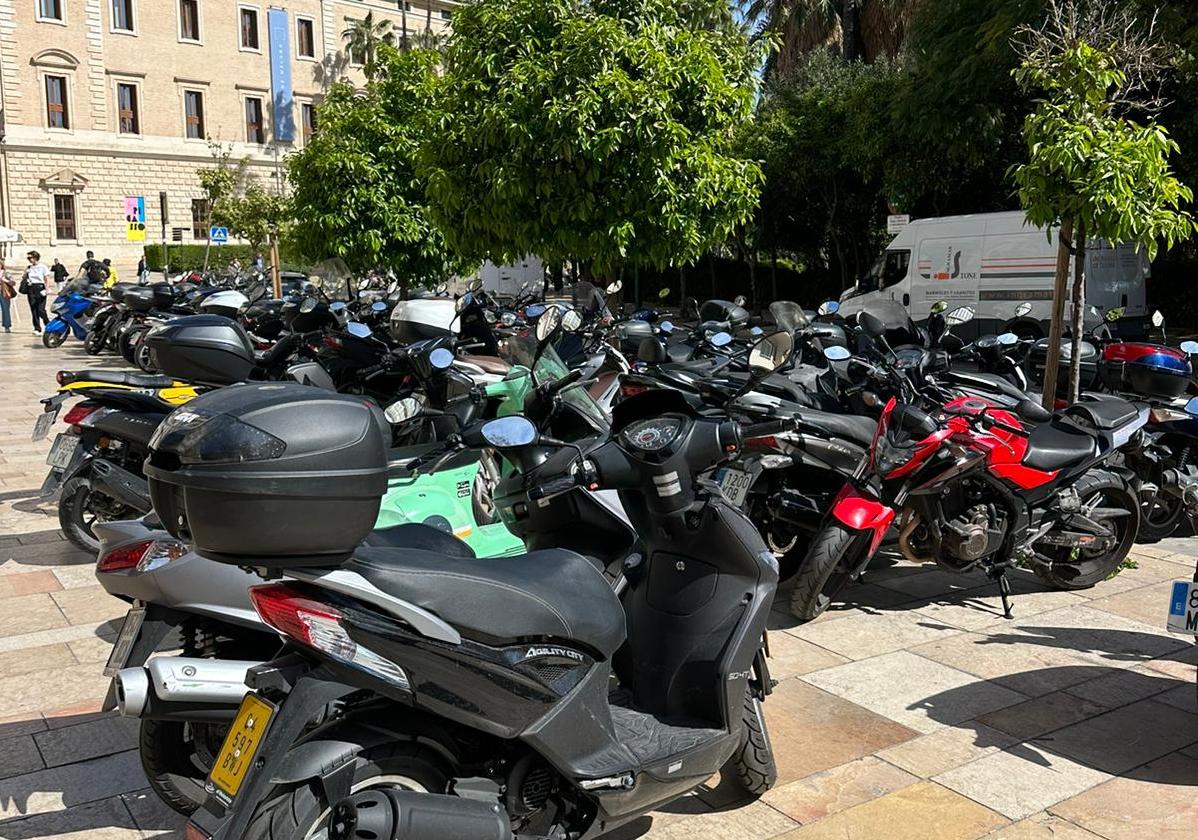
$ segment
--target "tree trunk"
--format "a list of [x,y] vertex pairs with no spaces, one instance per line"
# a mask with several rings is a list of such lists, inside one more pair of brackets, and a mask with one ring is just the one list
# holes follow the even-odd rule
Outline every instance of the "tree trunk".
[[685,266],[679,266],[679,302],[680,300],[679,308],[681,312],[682,304],[686,296],[686,283]]
[[1042,404],[1044,408],[1050,411],[1055,408],[1055,398],[1059,365],[1070,257],[1070,243],[1073,233],[1073,220],[1065,219],[1062,223],[1058,234],[1059,240],[1053,299],[1052,316],[1045,366]]
[[282,298],[282,293],[279,252],[278,243],[278,237],[276,233],[272,232],[270,236],[270,248],[272,264],[271,269],[274,299],[278,299]]
[[842,53],[845,61],[855,61],[861,56],[858,47],[860,17],[859,0],[843,0],[841,16],[842,42]]
[[426,2],[426,35],[429,42],[424,45],[427,47],[432,47],[432,34],[431,22],[432,20],[432,9],[431,2]]
[[711,299],[716,298],[716,283],[715,260],[714,253],[709,252],[707,257],[709,269],[709,275],[711,290]]
[[399,0],[399,8],[401,12],[401,24],[402,28],[401,39],[401,48],[406,51],[409,45],[408,40],[408,32],[406,12],[407,13],[408,0]]
[[759,310],[758,302],[755,253],[750,253],[747,260],[748,264],[750,283],[750,303],[751,311],[755,311]]
[[771,249],[771,294],[772,302],[778,300],[777,275],[777,247]]
[[1086,229],[1083,221],[1078,226],[1075,239],[1074,256],[1074,277],[1072,295],[1071,358],[1068,400],[1071,404],[1078,400],[1080,388],[1080,347],[1084,325],[1085,284]]

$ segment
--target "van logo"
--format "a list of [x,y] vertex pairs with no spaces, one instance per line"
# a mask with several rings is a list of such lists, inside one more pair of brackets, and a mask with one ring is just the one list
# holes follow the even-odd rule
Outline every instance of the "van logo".
[[976,279],[978,275],[974,272],[961,272],[961,265],[962,249],[955,250],[950,247],[945,253],[944,270],[931,274],[929,278],[938,281],[944,281],[960,279]]
[[577,651],[563,647],[553,646],[534,646],[527,649],[522,661],[526,661],[533,658],[550,657],[559,657],[571,659],[580,662],[584,661],[583,655]]

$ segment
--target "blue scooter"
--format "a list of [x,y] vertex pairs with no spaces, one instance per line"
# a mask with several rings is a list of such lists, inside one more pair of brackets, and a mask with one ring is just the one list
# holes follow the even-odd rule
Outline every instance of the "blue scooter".
[[76,338],[82,341],[86,338],[88,330],[78,319],[88,313],[95,305],[93,300],[75,291],[63,291],[50,307],[55,316],[43,329],[43,345],[49,348],[60,347],[66,340],[69,333],[73,332]]

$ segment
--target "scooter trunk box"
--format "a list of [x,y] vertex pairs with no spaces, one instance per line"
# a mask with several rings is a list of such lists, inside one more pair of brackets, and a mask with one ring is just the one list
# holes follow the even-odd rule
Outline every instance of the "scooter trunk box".
[[[1080,345],[1081,350],[1080,387],[1083,390],[1094,387],[1098,381],[1098,350],[1091,342],[1083,340]],[[1029,379],[1037,386],[1043,386],[1049,340],[1045,338],[1037,341],[1032,347],[1028,356]],[[1068,337],[1062,339],[1061,358],[1058,367],[1057,392],[1062,395],[1068,392],[1071,345]]]
[[157,366],[162,373],[178,380],[216,386],[222,386],[246,381],[257,366],[252,346],[244,329],[231,319],[214,315],[195,315],[177,318],[153,329],[145,340],[153,355]]
[[1180,350],[1156,344],[1124,342],[1111,344],[1104,348],[1099,365],[1100,375],[1105,386],[1112,390],[1144,397],[1174,399],[1184,394],[1193,376],[1189,356]]

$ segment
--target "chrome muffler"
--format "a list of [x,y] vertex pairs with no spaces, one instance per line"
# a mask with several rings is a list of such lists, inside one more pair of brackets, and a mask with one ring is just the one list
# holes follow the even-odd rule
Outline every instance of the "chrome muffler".
[[232,720],[244,696],[249,690],[245,683],[248,670],[262,662],[243,660],[229,660],[183,657],[158,657],[148,661],[145,666],[121,669],[114,678],[118,712],[121,716],[148,719],[209,721],[214,720]]

